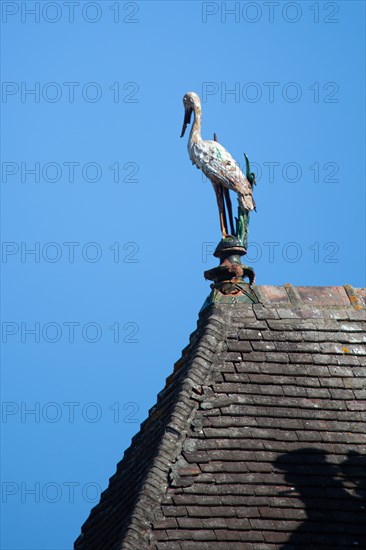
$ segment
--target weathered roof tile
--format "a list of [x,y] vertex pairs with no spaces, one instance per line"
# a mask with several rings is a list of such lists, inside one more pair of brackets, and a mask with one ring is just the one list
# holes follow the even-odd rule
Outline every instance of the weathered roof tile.
[[92,511],[74,547],[79,550],[138,550],[149,548],[160,550],[294,550],[302,548],[326,549],[366,547],[366,523],[364,519],[366,432],[365,292],[351,287],[296,287],[285,285],[281,287],[252,287],[261,303],[213,306],[202,313],[198,325],[158,400],[119,465],[99,503]]

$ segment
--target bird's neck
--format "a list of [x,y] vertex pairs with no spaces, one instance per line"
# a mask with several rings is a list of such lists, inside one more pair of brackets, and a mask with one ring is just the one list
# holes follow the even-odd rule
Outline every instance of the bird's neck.
[[196,107],[194,110],[194,121],[191,129],[190,136],[190,141],[191,143],[195,143],[198,141],[202,140],[201,133],[201,124],[202,112],[200,107]]

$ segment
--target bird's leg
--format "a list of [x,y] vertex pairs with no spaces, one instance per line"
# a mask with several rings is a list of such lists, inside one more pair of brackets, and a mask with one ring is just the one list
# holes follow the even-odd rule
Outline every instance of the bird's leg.
[[223,190],[221,185],[212,182],[216,195],[219,212],[220,222],[220,226],[223,238],[227,238],[227,231],[226,226],[227,228],[226,216],[224,208]]
[[235,236],[235,231],[233,217],[232,208],[232,204],[230,196],[230,192],[228,188],[224,188],[224,195],[228,212],[228,218],[229,216],[231,234]]
[[[232,211],[232,205],[229,190],[220,185],[221,193],[222,191],[221,196],[225,199],[226,199],[226,203],[227,207],[231,230],[233,236],[235,232]],[[224,199],[223,201],[223,216],[225,228],[225,235],[224,239],[227,235],[227,222],[225,208],[225,201]],[[215,132],[214,135],[214,142],[218,142],[217,136]],[[221,223],[221,213],[220,215],[220,225]]]
[[[220,185],[219,187],[221,196],[222,204],[222,220],[224,229],[225,237],[227,236],[228,232],[228,227],[226,214],[225,205],[224,194],[225,190],[223,186]],[[220,215],[220,219],[221,221],[221,217]]]

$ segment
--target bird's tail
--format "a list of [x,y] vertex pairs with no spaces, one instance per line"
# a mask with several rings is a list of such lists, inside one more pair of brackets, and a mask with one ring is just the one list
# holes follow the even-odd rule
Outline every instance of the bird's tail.
[[249,211],[254,210],[255,208],[254,202],[252,196],[248,195],[246,196],[242,195],[238,195],[238,199],[240,208],[244,210]]

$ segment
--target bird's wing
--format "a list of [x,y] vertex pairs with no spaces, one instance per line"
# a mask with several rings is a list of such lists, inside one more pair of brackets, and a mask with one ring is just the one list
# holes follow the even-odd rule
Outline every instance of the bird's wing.
[[253,210],[254,206],[252,196],[252,186],[241,170],[238,164],[224,147],[220,144],[214,141],[205,140],[197,142],[196,147],[198,146],[201,163],[200,167],[209,179],[213,179],[225,187],[234,191],[242,197],[245,207],[249,210]]

